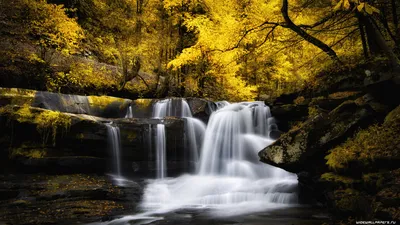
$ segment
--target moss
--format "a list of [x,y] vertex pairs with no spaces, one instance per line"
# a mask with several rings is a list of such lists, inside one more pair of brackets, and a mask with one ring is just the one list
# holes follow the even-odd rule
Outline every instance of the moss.
[[137,136],[136,132],[131,132],[127,135],[127,139],[130,141],[134,141],[137,137]]
[[387,124],[381,125],[376,124],[356,133],[355,136],[349,139],[344,143],[329,151],[329,154],[324,158],[327,160],[327,164],[330,168],[335,170],[347,168],[348,164],[356,161],[359,165],[367,166],[374,162],[377,159],[386,159],[400,157],[398,146],[400,145],[400,139],[398,134],[400,133],[400,119]]
[[152,105],[152,99],[138,99],[134,101],[135,105],[140,109],[145,109]]
[[314,117],[319,114],[319,110],[314,106],[309,106],[308,109],[308,118],[310,118]]
[[340,99],[347,98],[360,94],[360,92],[349,91],[346,91],[342,92],[337,92],[329,95],[328,98],[333,99]]
[[71,124],[71,119],[68,115],[55,111],[32,108],[27,105],[20,107],[16,107],[9,105],[0,108],[0,114],[8,116],[10,121],[12,118],[20,123],[31,123],[35,124],[38,131],[43,137],[43,142],[46,143],[49,136],[52,136],[52,140],[54,145],[56,140],[57,131],[61,130],[66,132],[69,128]]
[[42,158],[46,156],[47,154],[47,153],[46,149],[42,149],[36,148],[33,149],[24,145],[22,147],[16,148],[11,149],[10,156],[10,158],[21,157],[19,156],[30,158]]
[[85,138],[85,135],[82,133],[78,133],[80,134],[76,134],[76,138],[78,139],[82,139],[81,140]]
[[369,199],[360,192],[357,192],[359,191],[353,189],[347,188],[348,189],[334,191],[335,204],[335,208],[340,214],[341,215],[349,215],[358,217],[363,218],[366,216],[371,215],[371,203]]
[[383,186],[385,181],[385,177],[383,173],[366,173],[368,174],[363,174],[362,178],[364,185],[368,186],[369,187],[374,187],[374,189],[381,189]]
[[25,89],[13,88],[0,88],[0,95],[7,96],[22,96],[35,97],[36,91],[32,90]]
[[391,123],[400,123],[399,120],[400,122],[400,106],[397,107],[393,110],[385,117],[385,121],[384,123],[389,125]]
[[68,191],[75,190],[73,191],[82,190],[93,190],[97,189],[106,188],[110,192],[117,192],[104,178],[99,178],[95,176],[86,175],[80,174],[74,174],[72,175],[65,175],[51,176],[47,177],[47,184],[45,189],[38,190],[35,194],[40,195],[49,195],[54,194],[58,192]]
[[332,173],[325,173],[321,175],[321,180],[330,182],[334,182],[334,183],[342,185],[348,187],[352,186],[353,184],[357,182],[357,181],[352,178],[344,176],[342,176]]
[[302,96],[297,97],[294,101],[294,104],[299,105],[303,104],[305,102],[305,98]]
[[51,134],[52,138],[53,145],[55,145],[56,139],[57,131],[61,129],[61,130],[67,132],[71,124],[71,118],[68,116],[59,112],[53,111],[44,111],[38,115],[33,122],[37,124],[37,129],[43,136],[43,140],[45,144]]
[[93,107],[97,107],[101,109],[104,109],[114,103],[120,103],[122,106],[125,101],[123,100],[125,99],[120,98],[105,96],[88,96],[88,100],[90,105]]

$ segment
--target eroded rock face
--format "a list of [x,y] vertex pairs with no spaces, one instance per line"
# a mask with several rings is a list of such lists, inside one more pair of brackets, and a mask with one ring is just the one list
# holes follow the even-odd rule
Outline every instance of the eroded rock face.
[[329,113],[326,114],[322,113],[306,121],[301,127],[293,129],[280,137],[277,141],[260,152],[259,155],[261,161],[281,168],[291,172],[309,171],[314,165],[310,165],[312,157],[319,155],[323,157],[326,150],[330,147],[340,142],[356,129],[372,120],[374,112],[368,105],[358,105],[353,101],[347,101]]

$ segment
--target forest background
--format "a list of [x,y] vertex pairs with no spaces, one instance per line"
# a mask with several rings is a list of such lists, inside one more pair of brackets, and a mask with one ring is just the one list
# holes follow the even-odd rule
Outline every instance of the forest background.
[[400,3],[395,0],[233,0],[218,1],[202,0],[5,0],[0,0],[0,86],[27,88],[65,93],[84,94],[102,94],[136,98],[140,97],[191,96],[211,99],[236,101],[272,98],[283,94],[323,85],[329,86],[329,81],[341,74],[352,75],[351,71],[363,69],[363,76],[372,75],[362,66],[376,62],[386,65],[396,71],[399,67],[400,32],[398,16]]

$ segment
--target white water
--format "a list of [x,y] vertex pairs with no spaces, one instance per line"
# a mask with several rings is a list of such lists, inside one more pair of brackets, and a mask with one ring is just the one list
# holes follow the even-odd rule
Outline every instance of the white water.
[[115,176],[120,177],[121,177],[121,173],[120,156],[121,145],[120,142],[120,128],[111,122],[106,124],[108,136],[108,143],[110,147],[109,147],[112,152],[113,158],[113,172]]
[[156,155],[157,173],[157,177],[158,179],[162,179],[166,177],[167,172],[166,159],[166,148],[165,125],[163,124],[158,124],[157,127],[157,133],[156,140],[157,138],[156,147]]
[[133,118],[133,112],[131,104],[127,109],[127,114],[126,112],[125,118]]
[[150,181],[144,193],[142,207],[149,211],[165,212],[182,208],[212,208],[214,213],[221,216],[236,215],[240,213],[247,213],[257,211],[263,211],[271,208],[286,207],[297,203],[296,189],[297,185],[297,177],[280,169],[259,162],[257,152],[273,142],[268,136],[270,127],[270,115],[268,107],[261,102],[245,103],[226,104],[212,114],[207,127],[201,151],[200,164],[196,175],[184,175],[177,178]]
[[[143,200],[141,204],[144,213],[132,216],[127,216],[104,224],[127,224],[134,220],[158,220],[163,218],[153,216],[181,209],[209,209],[214,216],[226,217],[265,211],[275,209],[280,209],[297,205],[297,176],[285,171],[259,162],[258,152],[274,141],[269,138],[269,131],[276,127],[270,114],[269,109],[263,102],[250,102],[230,104],[226,102],[222,102],[211,116],[205,132],[200,153],[199,164],[196,174],[192,175],[187,174],[176,178],[169,178],[149,180],[144,192]],[[167,115],[175,111],[170,106],[160,105],[156,112],[160,115]]]
[[[185,136],[187,141],[187,145],[189,152],[190,157],[190,161],[196,166],[198,164],[201,144],[202,143],[206,126],[203,122],[197,119],[192,116],[191,110],[186,100],[178,98],[174,99],[166,99],[155,103],[153,107],[153,118],[162,118],[170,116],[177,117],[185,119]],[[167,171],[166,163],[166,159],[165,126],[157,125],[157,135],[156,150],[157,158],[156,156],[157,164],[157,178],[164,178],[167,172],[159,172],[162,171]]]

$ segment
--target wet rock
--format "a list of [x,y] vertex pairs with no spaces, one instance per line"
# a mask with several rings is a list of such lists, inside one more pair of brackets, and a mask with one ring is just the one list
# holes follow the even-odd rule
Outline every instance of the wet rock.
[[[23,224],[72,224],[93,222],[98,221],[103,217],[113,217],[127,211],[134,212],[142,194],[143,185],[139,182],[131,181],[132,185],[125,187],[114,186],[108,178],[104,176],[89,174],[51,175],[36,174],[28,175],[6,175],[0,176],[0,189],[11,190],[16,189],[26,194],[22,195],[14,196],[1,202],[0,207],[0,220],[12,224],[18,225]],[[12,185],[7,187],[7,183]]]
[[347,101],[329,113],[327,114],[320,114],[306,121],[301,127],[294,129],[283,135],[274,143],[263,150],[259,154],[261,161],[281,168],[291,172],[311,171],[315,171],[316,167],[314,157],[317,157],[317,161],[324,163],[323,158],[327,149],[339,143],[345,139],[357,129],[362,126],[366,126],[373,121],[371,119],[375,112],[367,105],[359,106],[353,101]]
[[308,115],[308,107],[305,105],[288,104],[284,105],[275,105],[270,108],[272,116],[276,119],[278,126],[281,131],[286,132],[290,130],[291,128],[297,124],[302,122],[307,119]]
[[185,145],[184,130],[184,121],[185,120],[173,117],[168,117],[161,119],[136,118],[132,119],[121,119],[113,121],[118,125],[120,130],[122,150],[121,154],[122,164],[122,171],[127,175],[137,175],[154,176],[155,172],[156,158],[157,124],[164,124],[165,128],[168,171],[172,173],[176,173],[183,170],[184,149]]
[[216,110],[217,108],[216,104],[213,102],[208,100],[197,98],[187,98],[187,101],[194,117],[198,118],[207,123],[208,120],[212,112]]

